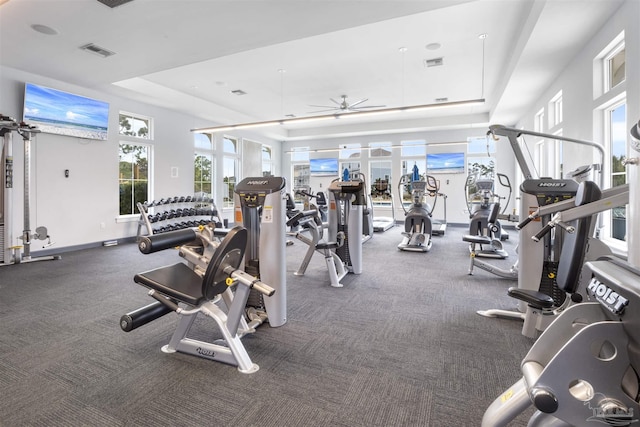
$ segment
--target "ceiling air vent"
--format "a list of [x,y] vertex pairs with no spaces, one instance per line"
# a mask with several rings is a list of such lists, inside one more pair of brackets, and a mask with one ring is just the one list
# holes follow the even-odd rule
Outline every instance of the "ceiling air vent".
[[442,102],[447,102],[448,100],[448,98],[447,97],[443,97],[441,98],[435,98],[435,102],[439,103]]
[[231,93],[232,93],[239,96],[248,94],[242,90],[238,89],[234,90],[232,90]]
[[100,56],[104,58],[106,58],[115,54],[115,52],[113,52],[98,46],[92,43],[90,43],[80,47],[80,49]]
[[99,0],[97,1],[111,8],[114,8],[132,1],[133,0]]
[[443,59],[441,56],[440,58],[426,59],[424,62],[426,67],[430,67],[441,66],[443,65]]

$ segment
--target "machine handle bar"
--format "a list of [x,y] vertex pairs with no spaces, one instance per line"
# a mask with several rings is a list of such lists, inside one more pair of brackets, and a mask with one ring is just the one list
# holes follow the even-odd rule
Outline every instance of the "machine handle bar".
[[300,211],[297,213],[286,222],[286,225],[289,227],[299,225],[299,222],[305,220],[305,219],[310,220],[317,216],[317,212],[314,208],[314,210]]
[[245,285],[258,291],[267,296],[271,296],[275,293],[275,289],[257,279],[253,276],[241,270],[235,270],[233,266],[229,266],[224,269],[224,272],[232,278]]
[[180,310],[179,305],[174,302],[158,293],[154,290],[150,290],[148,294],[155,299],[167,307],[171,310],[176,312]]
[[554,228],[556,224],[552,221],[548,223],[536,234],[537,235],[532,236],[532,240],[539,242],[541,238],[547,234]]
[[518,230],[520,230],[530,223],[530,222],[534,220],[536,218],[532,215],[530,215],[521,222],[514,227]]

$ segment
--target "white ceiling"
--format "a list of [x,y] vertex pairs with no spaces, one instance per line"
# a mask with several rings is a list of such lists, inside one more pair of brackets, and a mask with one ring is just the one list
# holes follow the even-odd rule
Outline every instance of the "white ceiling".
[[[288,140],[468,127],[483,127],[490,123],[514,124],[624,0],[335,0],[136,0],[112,9],[94,0],[12,0],[0,2],[0,64],[9,67],[177,110],[219,124],[281,119],[287,115],[306,116],[321,109],[309,105],[330,105],[344,94],[352,102],[367,98],[361,105],[383,105],[390,107],[434,103],[437,97],[455,101],[483,98],[487,101],[483,106],[463,107],[396,117],[324,122],[320,125],[264,128],[264,133],[276,139]],[[91,42],[117,54],[105,59],[77,48]],[[32,30],[32,24],[46,25],[58,31],[58,35],[45,35]],[[427,68],[424,60],[443,57],[444,66]],[[440,43],[440,49],[428,50],[427,44]],[[238,88],[247,94],[240,96],[230,93]],[[479,34],[488,34],[483,44]]]

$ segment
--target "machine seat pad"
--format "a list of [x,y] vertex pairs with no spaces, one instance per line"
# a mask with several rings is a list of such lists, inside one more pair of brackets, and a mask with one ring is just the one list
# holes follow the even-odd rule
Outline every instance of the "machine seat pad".
[[202,293],[202,285],[203,279],[184,263],[178,263],[173,265],[162,267],[152,270],[136,274],[134,277],[134,281],[139,284],[182,302],[194,306],[200,305],[205,299]]
[[525,302],[529,305],[535,308],[542,309],[548,308],[552,308],[554,304],[554,299],[550,296],[544,293],[538,291],[526,289],[522,289],[515,287],[510,287],[508,290],[508,294],[509,296],[520,300]]
[[476,235],[464,235],[463,237],[463,241],[464,241],[476,244],[485,245],[491,245],[492,241],[491,237],[486,236]]
[[338,242],[318,242],[320,243],[316,244],[316,249],[320,250],[329,249],[335,249],[339,247],[339,246]]

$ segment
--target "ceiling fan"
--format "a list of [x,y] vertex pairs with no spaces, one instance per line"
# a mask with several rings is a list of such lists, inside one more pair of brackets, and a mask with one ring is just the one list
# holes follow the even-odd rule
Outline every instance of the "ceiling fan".
[[337,101],[333,98],[329,98],[336,106],[318,105],[308,105],[311,107],[325,108],[322,110],[314,111],[309,113],[315,113],[331,111],[347,112],[351,111],[353,112],[357,111],[361,111],[367,109],[381,108],[387,106],[384,105],[361,106],[361,104],[369,100],[368,98],[362,99],[352,103],[347,102],[347,95],[341,95],[341,102]]

